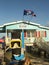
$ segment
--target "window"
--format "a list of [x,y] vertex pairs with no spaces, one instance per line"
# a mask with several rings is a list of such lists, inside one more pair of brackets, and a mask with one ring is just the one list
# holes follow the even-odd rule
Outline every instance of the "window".
[[30,31],[27,31],[27,37],[30,37]]
[[32,37],[36,37],[37,36],[37,32],[35,31],[32,32]]
[[27,31],[27,37],[33,37],[37,36],[37,32],[34,30],[29,30],[31,31]]
[[45,37],[46,37],[46,31],[40,31],[40,36]]

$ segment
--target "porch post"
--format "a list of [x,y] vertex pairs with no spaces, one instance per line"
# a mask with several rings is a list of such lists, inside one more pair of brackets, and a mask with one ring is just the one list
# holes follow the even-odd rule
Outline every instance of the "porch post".
[[24,30],[22,30],[21,38],[22,42],[22,48],[24,48]]
[[21,53],[23,56],[24,54],[24,30],[22,29],[21,39],[22,41]]
[[5,42],[7,46],[7,35],[8,37],[7,28],[6,30],[6,35]]

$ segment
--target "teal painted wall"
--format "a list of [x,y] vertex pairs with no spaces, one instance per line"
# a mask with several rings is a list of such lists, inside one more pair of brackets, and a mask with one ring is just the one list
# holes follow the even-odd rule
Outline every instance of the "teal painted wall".
[[7,26],[6,25],[6,29],[38,29],[38,27],[34,25],[33,27],[33,25],[25,24],[25,25],[21,23],[22,24],[18,24]]
[[46,38],[45,36],[44,40],[49,42],[49,30],[46,30]]
[[3,30],[3,28],[0,28],[0,30]]
[[44,37],[42,38],[46,41],[49,41],[49,30],[39,27],[38,27],[37,31],[46,31],[46,37]]
[[38,31],[46,31],[46,35],[48,36],[42,38],[46,41],[49,41],[49,30],[42,28],[36,25],[25,24],[23,23],[18,23],[20,24],[15,24],[7,26],[6,25],[6,29],[31,29],[29,30],[34,29],[36,29]]

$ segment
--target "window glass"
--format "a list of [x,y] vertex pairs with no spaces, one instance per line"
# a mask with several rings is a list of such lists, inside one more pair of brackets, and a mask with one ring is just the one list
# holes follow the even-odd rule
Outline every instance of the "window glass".
[[30,37],[30,31],[27,31],[27,37]]

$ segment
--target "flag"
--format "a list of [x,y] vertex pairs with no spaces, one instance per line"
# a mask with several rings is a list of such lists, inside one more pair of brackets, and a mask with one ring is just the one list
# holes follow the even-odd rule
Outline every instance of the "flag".
[[36,16],[32,10],[24,10],[24,15],[29,15]]
[[32,15],[34,12],[30,10],[24,10],[24,15]]
[[32,16],[36,17],[36,14],[33,13]]

